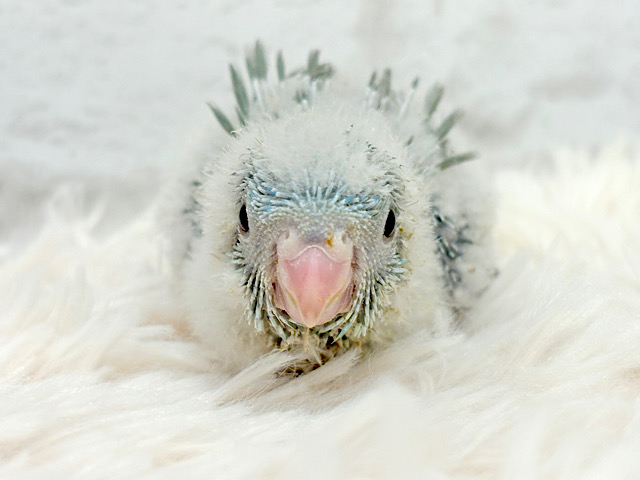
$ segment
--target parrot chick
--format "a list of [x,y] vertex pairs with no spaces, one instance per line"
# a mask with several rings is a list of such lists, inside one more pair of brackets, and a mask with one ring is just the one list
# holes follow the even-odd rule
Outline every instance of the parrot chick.
[[460,114],[456,112],[435,124],[435,113],[443,93],[441,86],[432,87],[421,106],[415,100],[418,84],[416,79],[405,93],[391,89],[391,70],[372,76],[366,89],[355,88],[337,81],[331,65],[320,63],[317,50],[311,53],[306,66],[287,73],[281,53],[276,59],[277,82],[268,82],[266,56],[259,42],[246,58],[250,89],[232,65],[231,76],[237,107],[238,124],[234,125],[220,109],[211,105],[213,113],[228,135],[226,141],[213,137],[195,157],[191,173],[183,177],[184,198],[172,229],[182,295],[195,333],[211,346],[220,363],[239,368],[273,348],[301,352],[309,359],[303,370],[316,367],[349,348],[369,349],[422,328],[447,329],[451,310],[461,312],[485,285],[490,269],[482,243],[486,228],[476,180],[455,171],[473,155],[452,153],[446,137]]

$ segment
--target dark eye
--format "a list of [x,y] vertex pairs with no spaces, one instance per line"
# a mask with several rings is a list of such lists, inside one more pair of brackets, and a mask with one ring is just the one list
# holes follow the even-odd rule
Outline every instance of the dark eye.
[[396,221],[394,211],[390,210],[387,217],[384,228],[384,236],[388,238],[394,233]]
[[246,205],[243,204],[240,209],[239,214],[239,222],[240,228],[242,232],[248,232],[249,230],[249,224],[247,212]]

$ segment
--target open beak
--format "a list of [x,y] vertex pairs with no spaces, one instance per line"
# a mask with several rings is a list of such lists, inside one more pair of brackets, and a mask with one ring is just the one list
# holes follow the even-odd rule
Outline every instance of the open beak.
[[297,233],[287,232],[277,241],[277,271],[275,303],[278,308],[285,310],[291,319],[298,324],[311,328],[331,321],[338,315],[348,311],[352,299],[353,283],[353,245],[350,240],[337,236],[320,242],[308,243],[303,241]]

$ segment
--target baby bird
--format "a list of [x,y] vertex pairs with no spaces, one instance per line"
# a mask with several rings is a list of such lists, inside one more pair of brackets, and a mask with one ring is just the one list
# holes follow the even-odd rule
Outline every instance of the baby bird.
[[436,122],[436,111],[444,89],[433,85],[422,102],[414,101],[418,91],[417,78],[405,92],[392,89],[390,69],[371,77],[365,88],[353,87],[337,78],[331,65],[320,62],[318,50],[310,53],[306,66],[287,72],[281,52],[276,59],[276,81],[268,81],[268,63],[262,45],[258,42],[246,57],[249,89],[239,71],[231,65],[231,78],[237,106],[235,124],[217,107],[209,105],[228,138],[212,137],[195,156],[191,170],[181,177],[181,198],[172,223],[173,254],[182,297],[195,333],[212,347],[213,355],[229,366],[240,367],[273,348],[304,352],[312,369],[348,348],[368,349],[423,328],[445,328],[452,312],[460,315],[486,284],[491,268],[484,241],[488,223],[480,181],[459,165],[472,158],[471,154],[454,154],[446,137],[460,115],[457,111]]

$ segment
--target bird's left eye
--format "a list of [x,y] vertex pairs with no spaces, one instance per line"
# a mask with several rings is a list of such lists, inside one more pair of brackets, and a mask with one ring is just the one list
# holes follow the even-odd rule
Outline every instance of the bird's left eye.
[[389,238],[393,235],[395,228],[396,222],[395,215],[393,210],[390,210],[387,217],[384,228],[384,232],[383,233],[385,237]]

